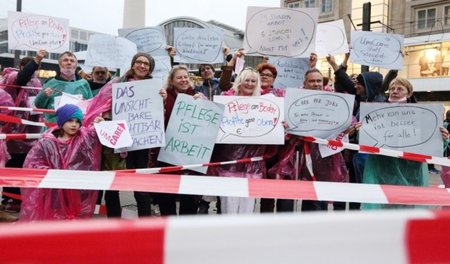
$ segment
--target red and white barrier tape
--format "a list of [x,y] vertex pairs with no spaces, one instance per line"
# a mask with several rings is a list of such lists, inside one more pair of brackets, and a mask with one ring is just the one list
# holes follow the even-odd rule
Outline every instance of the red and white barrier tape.
[[31,90],[43,90],[43,88],[41,87],[26,86],[22,86],[9,84],[0,84],[0,88],[4,88],[3,89],[7,87],[18,88],[28,89]]
[[170,264],[193,263],[253,263],[264,264],[281,263],[285,264],[308,263],[359,263],[374,264],[385,263],[408,264],[431,263],[450,263],[450,215],[446,213],[436,213],[420,210],[394,211],[301,214],[208,216],[196,217],[144,218],[134,220],[95,219],[91,220],[38,222],[31,224],[19,223],[12,225],[0,225],[0,241],[3,251],[8,253],[2,255],[2,263],[137,263]]
[[56,123],[44,122],[36,122],[23,119],[12,116],[7,115],[3,114],[0,114],[0,121],[11,123],[21,124],[34,126],[47,127],[53,127],[57,125]]
[[320,144],[342,147],[353,150],[386,156],[405,159],[410,160],[432,164],[440,165],[445,166],[450,166],[450,159],[446,158],[436,157],[433,156],[414,153],[387,149],[377,147],[344,142],[336,140],[328,140],[310,136],[302,136],[303,140]]
[[261,161],[265,159],[262,157],[255,157],[253,158],[246,158],[237,160],[229,161],[218,162],[214,162],[199,164],[184,165],[176,166],[163,167],[157,168],[134,169],[132,169],[120,170],[116,172],[127,172],[144,173],[148,174],[155,173],[162,173],[178,171],[184,170],[188,170],[194,168],[213,166],[217,166],[235,164],[252,162]]
[[40,139],[42,136],[42,134],[40,134],[34,133],[36,134],[31,133],[29,134],[0,134],[0,140],[10,140],[12,139],[17,140],[34,139]]
[[22,107],[14,107],[4,106],[0,106],[0,110],[20,111],[29,112],[47,113],[55,113],[56,111],[57,110],[49,109],[34,108]]
[[0,186],[43,188],[106,190],[139,191],[181,194],[264,198],[301,199],[327,201],[343,201],[367,203],[392,204],[431,205],[441,206],[450,205],[450,190],[433,187],[420,187],[393,185],[361,184],[344,183],[279,180],[236,178],[230,177],[196,176],[164,174],[143,174],[130,172],[55,170],[21,169],[11,168],[0,168]]

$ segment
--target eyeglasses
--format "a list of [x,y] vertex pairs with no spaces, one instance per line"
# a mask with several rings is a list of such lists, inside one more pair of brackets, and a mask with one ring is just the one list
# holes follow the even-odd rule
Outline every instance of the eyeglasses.
[[136,59],[135,64],[139,65],[143,64],[144,66],[149,67],[150,65],[150,63],[145,61],[137,60]]
[[94,72],[94,74],[106,74],[106,72],[104,71],[98,71]]
[[273,78],[275,76],[271,74],[266,73],[268,74],[261,73],[260,76],[263,77]]

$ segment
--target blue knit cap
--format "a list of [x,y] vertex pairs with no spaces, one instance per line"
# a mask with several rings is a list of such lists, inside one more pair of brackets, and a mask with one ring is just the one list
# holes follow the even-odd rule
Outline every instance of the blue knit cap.
[[56,112],[57,123],[59,127],[63,127],[64,124],[68,121],[72,119],[77,119],[80,121],[80,125],[81,124],[83,120],[83,114],[81,110],[78,106],[71,104],[66,104],[58,109]]

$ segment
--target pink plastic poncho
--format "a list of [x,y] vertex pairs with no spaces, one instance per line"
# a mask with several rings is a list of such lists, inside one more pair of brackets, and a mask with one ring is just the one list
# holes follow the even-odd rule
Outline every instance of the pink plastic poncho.
[[[7,150],[7,148],[5,140],[0,140],[0,168],[6,167],[5,166],[6,162],[10,159],[10,156]],[[0,87],[0,101],[2,106],[7,106],[9,107],[14,106],[13,101],[10,95],[2,89]],[[0,110],[1,115],[2,114],[8,114],[11,112],[8,110]],[[0,124],[0,133],[3,133],[2,128],[3,124]]]
[[[99,170],[100,154],[100,144],[94,128],[95,127],[91,126],[89,128],[81,127],[78,133],[72,138],[66,142],[60,142],[54,134],[55,129],[48,130],[29,152],[24,164],[24,168],[49,169],[88,170]],[[93,217],[98,191],[85,190],[30,188],[21,188],[22,198],[22,202],[19,220],[22,221],[53,220],[88,218]],[[73,172],[73,177],[77,177],[77,172]]]
[[[12,97],[13,102],[13,106],[20,107],[31,107],[29,103],[29,96],[36,96],[39,92],[39,90],[25,89],[10,86],[3,89]],[[8,140],[7,145],[9,153],[27,153],[36,141],[37,140]],[[4,125],[3,132],[6,133],[40,133],[41,128],[37,126],[33,126],[9,123]],[[4,75],[0,83],[7,85],[15,85],[15,84],[19,70],[14,68],[6,68],[4,71]],[[23,119],[38,122],[41,116],[40,114],[33,115],[29,112],[23,111],[12,111],[8,114]],[[33,76],[26,86],[37,87],[42,87],[40,80],[37,77]],[[2,100],[0,104],[4,105]]]
[[314,175],[318,181],[341,182],[348,182],[349,178],[348,171],[346,167],[345,162],[341,153],[338,153],[323,159],[320,154],[318,144],[305,142],[294,136],[287,142],[285,147],[278,154],[278,161],[268,172],[268,178],[277,179],[295,179],[296,172],[295,165],[296,155],[295,146],[299,143],[299,180],[311,180],[310,174],[306,166],[304,150],[303,144],[310,144],[313,171]]
[[115,78],[103,86],[100,90],[97,95],[88,101],[89,102],[86,110],[86,114],[84,115],[83,122],[84,125],[88,125],[92,124],[96,117],[103,113],[111,111],[112,101],[112,84],[120,82],[125,81],[123,77],[121,78]]

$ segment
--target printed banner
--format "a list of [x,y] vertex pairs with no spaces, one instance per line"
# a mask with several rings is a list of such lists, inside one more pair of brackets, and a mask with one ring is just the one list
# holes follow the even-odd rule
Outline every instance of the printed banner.
[[116,121],[103,121],[98,123],[94,123],[94,126],[101,144],[104,146],[115,149],[130,147],[133,143],[133,141],[126,123],[124,120],[118,120]]
[[257,144],[266,145],[271,144],[280,145],[284,144],[284,128],[282,124],[284,113],[284,103],[283,98],[279,98],[272,95],[257,96],[214,96],[214,101],[225,105],[225,109],[216,143],[227,144]]
[[[166,132],[166,144],[159,152],[158,160],[175,165],[184,165],[206,163],[210,161],[223,115],[224,109],[223,105],[206,100],[198,99],[196,100],[191,96],[183,94],[178,94],[169,122]],[[191,169],[205,174],[208,168],[206,167]]]
[[174,28],[174,45],[177,51],[174,60],[175,62],[188,63],[199,63],[197,64],[206,63],[224,63],[223,48],[222,49],[224,35],[222,30],[216,29],[182,28]]
[[57,53],[61,53],[69,50],[70,36],[69,20],[67,19],[46,16],[34,14],[30,14],[19,12],[8,12],[8,49],[37,51],[43,49],[49,52]]
[[285,104],[286,121],[288,125],[288,132],[295,135],[308,136],[312,136],[322,138],[327,138],[340,133],[346,129],[351,125],[354,100],[354,95],[302,89],[291,89],[286,89]]
[[350,55],[350,59],[353,63],[357,63],[363,65],[379,67],[389,69],[396,69],[401,70],[403,66],[403,57],[401,51],[403,44],[404,37],[402,35],[381,33],[382,32],[356,31],[352,31],[351,36],[351,41],[352,51]]
[[315,43],[316,31],[318,20],[318,9],[314,8],[301,8],[297,9],[279,8],[257,7],[248,7],[244,40],[244,47],[248,55],[258,55],[294,57],[309,57],[311,52],[315,52]]
[[118,152],[144,149],[165,146],[164,123],[164,116],[163,100],[159,93],[163,82],[159,79],[150,79],[146,80],[120,83],[114,83],[112,93],[112,108],[113,120],[125,120],[128,125],[134,143],[131,147],[119,150]]
[[443,105],[437,104],[402,104],[380,103],[361,103],[360,121],[363,123],[359,135],[359,143],[379,147],[442,157],[443,155],[443,140],[439,128],[443,123]]

